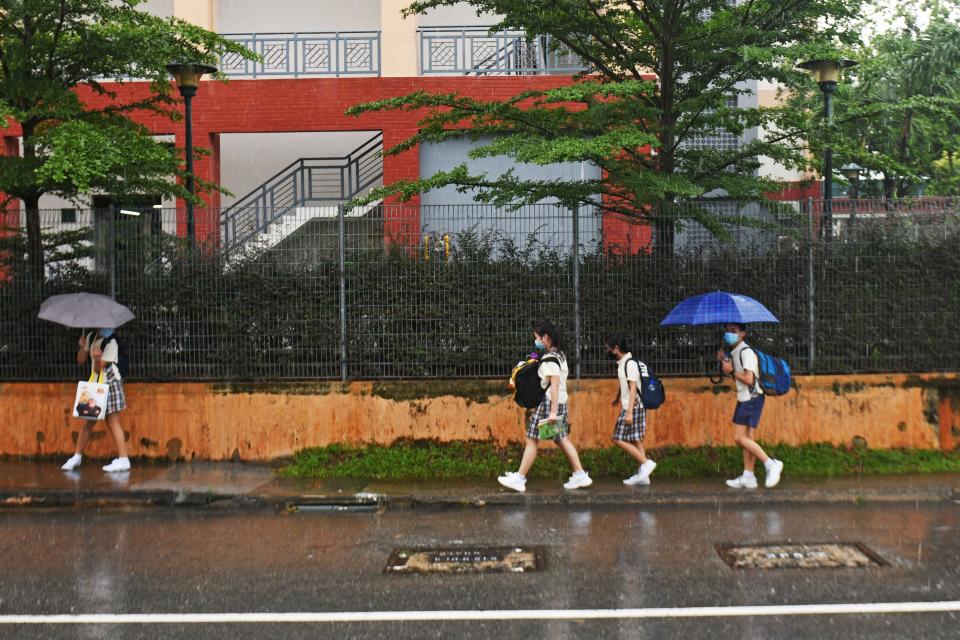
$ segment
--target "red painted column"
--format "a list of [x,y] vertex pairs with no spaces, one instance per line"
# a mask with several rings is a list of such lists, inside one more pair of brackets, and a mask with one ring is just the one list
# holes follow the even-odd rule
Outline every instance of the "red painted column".
[[[398,244],[415,248],[418,244],[420,228],[420,198],[417,196],[402,204],[394,197],[387,198],[384,203],[384,239],[389,244]],[[416,180],[420,176],[419,157],[419,145],[399,154],[384,157],[384,184],[391,184],[399,180]],[[409,126],[384,128],[384,150],[388,149],[415,134],[415,129]]]
[[604,213],[602,217],[602,232],[603,250],[605,254],[618,255],[634,255],[642,252],[649,252],[652,246],[652,227],[650,223],[642,219],[614,213]]
[[[20,201],[15,199],[0,207],[0,237],[8,237],[18,233],[21,224]],[[15,136],[4,136],[0,145],[0,156],[17,156],[20,152],[19,138]],[[0,254],[0,281],[6,281],[11,277],[3,264],[7,256]],[[0,201],[6,200],[6,194],[0,193]]]
[[[195,179],[195,190],[204,202],[194,207],[194,228],[198,244],[210,242],[219,244],[219,220],[220,196],[219,192],[202,192]],[[205,130],[198,130],[195,125],[193,133],[194,147],[207,150],[207,154],[194,153],[194,174],[201,180],[219,184],[220,180],[219,135]],[[186,201],[181,198],[177,198],[177,236],[186,237],[187,221]],[[182,128],[175,135],[175,144],[178,149],[185,150],[185,132]]]

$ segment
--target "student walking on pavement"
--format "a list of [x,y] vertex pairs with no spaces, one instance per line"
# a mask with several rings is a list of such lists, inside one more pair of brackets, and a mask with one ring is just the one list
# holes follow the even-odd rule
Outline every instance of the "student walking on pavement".
[[640,365],[628,348],[626,337],[621,333],[614,333],[606,339],[606,350],[609,357],[617,362],[618,380],[619,384],[612,405],[621,407],[613,432],[613,442],[636,460],[639,466],[636,473],[622,482],[629,486],[650,484],[650,476],[658,464],[648,458],[642,443],[645,435],[646,423],[646,412],[637,389],[641,379]]
[[588,487],[592,484],[592,480],[583,468],[576,449],[569,439],[568,412],[568,395],[566,385],[569,370],[566,357],[562,350],[562,340],[559,330],[549,321],[542,321],[534,329],[535,347],[544,353],[538,371],[542,388],[546,390],[543,400],[530,417],[525,436],[525,448],[518,472],[510,472],[498,478],[499,484],[519,492],[525,491],[527,476],[537,456],[540,442],[539,425],[544,419],[555,423],[557,432],[552,438],[566,455],[573,471],[572,475],[563,486],[569,490]]
[[744,470],[741,476],[727,481],[727,485],[733,488],[755,489],[758,485],[754,472],[755,461],[759,459],[766,469],[765,487],[772,488],[778,484],[784,466],[782,462],[769,457],[754,439],[755,432],[758,427],[764,405],[765,396],[758,381],[759,365],[756,353],[745,343],[746,329],[744,324],[730,323],[725,325],[724,342],[731,350],[729,354],[721,350],[716,353],[724,374],[732,375],[736,383],[737,403],[733,418],[735,433],[735,441],[742,450]]
[[[117,447],[118,455],[111,463],[103,467],[104,472],[112,473],[129,471],[130,465],[125,437],[119,417],[126,405],[123,384],[118,365],[120,354],[118,341],[112,328],[104,328],[96,332],[81,336],[77,356],[77,364],[84,365],[89,359],[94,374],[105,370],[107,383],[109,387],[105,421]],[[71,471],[81,464],[84,450],[89,440],[95,422],[84,420],[77,442],[75,453],[61,468],[65,471]]]

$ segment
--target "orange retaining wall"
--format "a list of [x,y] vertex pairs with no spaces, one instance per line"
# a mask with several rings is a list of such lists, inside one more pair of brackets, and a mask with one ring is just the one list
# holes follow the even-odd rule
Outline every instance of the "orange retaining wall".
[[[390,444],[399,439],[487,440],[502,444],[522,440],[523,415],[499,381],[440,380],[338,383],[286,382],[256,384],[132,383],[127,386],[128,409],[122,415],[132,455],[155,458],[264,461],[289,456],[300,448],[338,443]],[[768,399],[759,435],[765,442],[850,444],[861,437],[870,448],[955,449],[960,443],[960,378],[954,375],[871,375],[800,377],[789,396]],[[0,455],[43,455],[72,453],[80,421],[69,416],[76,383],[17,383],[0,385]],[[667,404],[648,415],[647,447],[732,445],[731,417],[735,400],[731,385],[714,386],[704,379],[666,379]],[[617,410],[610,405],[616,386],[614,379],[571,381],[571,439],[580,448],[608,447]],[[106,457],[114,452],[111,439],[99,428],[87,454]]]

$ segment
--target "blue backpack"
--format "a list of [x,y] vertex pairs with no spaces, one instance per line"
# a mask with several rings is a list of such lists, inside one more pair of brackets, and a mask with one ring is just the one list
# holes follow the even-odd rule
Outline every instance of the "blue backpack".
[[774,396],[779,396],[787,394],[791,387],[791,372],[789,364],[782,358],[770,355],[754,349],[750,347],[746,347],[753,350],[758,360],[759,375],[758,383],[765,395]]
[[644,363],[634,358],[632,360],[637,363],[640,373],[640,382],[638,386],[639,395],[644,408],[650,410],[654,410],[660,407],[665,401],[665,391],[661,382],[654,374],[652,370]]

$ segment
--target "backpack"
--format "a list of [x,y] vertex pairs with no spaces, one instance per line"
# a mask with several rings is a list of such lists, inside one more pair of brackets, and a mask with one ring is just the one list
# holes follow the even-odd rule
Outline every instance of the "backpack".
[[638,392],[644,408],[650,410],[654,410],[660,407],[665,401],[665,391],[661,382],[654,374],[652,370],[644,363],[634,358],[631,360],[637,363],[640,373],[640,382],[638,385]]
[[117,365],[121,378],[126,379],[129,373],[129,355],[125,341],[115,333],[108,338],[105,338],[101,344],[101,348],[105,349],[106,345],[111,341],[116,341],[118,349],[118,360]]
[[789,392],[791,385],[791,372],[789,364],[782,358],[764,353],[747,346],[757,355],[759,374],[757,383],[766,395],[773,396],[782,396]]
[[536,408],[542,401],[547,391],[542,387],[538,372],[539,368],[545,361],[552,361],[560,364],[560,359],[555,355],[549,354],[535,360],[529,359],[515,367],[512,377],[515,387],[514,399],[517,404],[526,408]]

